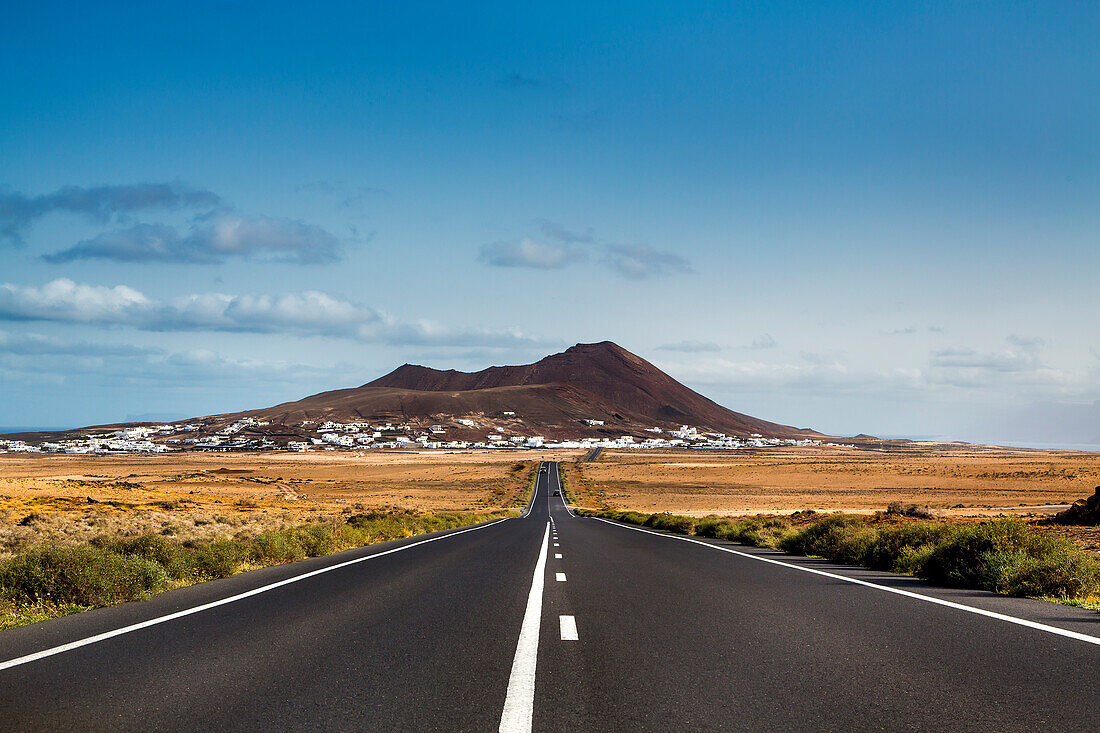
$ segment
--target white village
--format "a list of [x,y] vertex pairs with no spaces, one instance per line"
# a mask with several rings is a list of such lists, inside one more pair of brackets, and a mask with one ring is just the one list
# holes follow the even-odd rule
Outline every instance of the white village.
[[[195,452],[290,451],[294,452],[352,450],[451,450],[490,449],[494,450],[614,448],[619,449],[679,449],[728,450],[782,446],[839,445],[812,439],[783,439],[759,435],[736,436],[704,431],[686,424],[671,430],[654,427],[645,429],[646,437],[631,435],[565,438],[553,440],[541,436],[512,434],[476,417],[454,418],[451,428],[467,434],[474,430],[485,430],[484,438],[477,439],[448,438],[448,426],[437,424],[426,426],[409,424],[321,421],[305,421],[292,426],[273,426],[266,421],[245,417],[213,430],[208,423],[192,421],[188,422],[127,426],[101,433],[95,432],[46,440],[0,439],[0,452],[85,454]],[[604,426],[604,420],[582,419],[588,428]],[[505,417],[514,418],[515,412],[506,412]]]

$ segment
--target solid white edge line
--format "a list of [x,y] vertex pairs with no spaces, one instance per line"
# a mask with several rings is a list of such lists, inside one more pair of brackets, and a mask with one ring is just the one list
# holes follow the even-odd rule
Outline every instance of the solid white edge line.
[[540,551],[535,567],[530,591],[510,674],[508,687],[499,727],[500,733],[528,733],[532,728],[535,681],[539,635],[541,623],[543,594],[549,530],[549,521],[545,529]]
[[575,641],[579,640],[575,617],[571,615],[559,615],[560,637],[562,641]]
[[611,521],[603,518],[593,517],[598,520],[614,526],[670,539],[688,542],[742,557],[854,584],[998,620],[1046,632],[1100,646],[1100,638],[1025,619],[965,605],[897,588],[890,587],[817,569],[797,565],[759,556],[681,536],[656,532]]
[[[575,518],[577,515],[573,511],[563,490],[562,492],[562,502],[567,512],[570,516]],[[560,467],[559,465],[558,469],[559,487],[560,485]]]
[[8,669],[112,638],[241,600],[319,575],[425,544],[452,537],[468,532],[486,528],[507,520],[503,518],[491,522],[423,540],[315,570],[228,597],[162,616],[88,637],[27,655],[0,662],[0,671]]
[[531,497],[524,511],[521,515],[521,518],[528,516],[533,508],[534,503],[537,496],[538,490],[539,476],[542,476],[541,471],[542,463],[540,462],[536,475],[536,480]]

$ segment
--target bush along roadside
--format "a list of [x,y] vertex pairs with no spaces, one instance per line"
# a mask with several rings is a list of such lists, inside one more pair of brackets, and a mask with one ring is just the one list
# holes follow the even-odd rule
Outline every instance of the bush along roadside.
[[806,515],[795,515],[799,523],[786,516],[722,517],[694,518],[664,513],[650,514],[629,511],[579,512],[587,516],[597,516],[646,527],[776,549],[793,554],[822,557],[835,562],[915,576],[933,584],[987,590],[1008,595],[1044,599],[1100,610],[1100,557],[1075,547],[1070,540],[1038,532],[1017,518],[999,518],[971,524],[952,524],[924,521],[876,524],[871,517],[840,514],[823,515],[806,521]]
[[451,513],[373,512],[350,516],[343,524],[309,524],[285,530],[265,532],[254,537],[200,542],[178,542],[157,534],[123,538],[98,538],[89,543],[75,546],[41,545],[0,561],[0,630],[92,608],[147,598],[164,590],[213,579],[227,577],[246,570],[331,554],[342,550],[432,532],[466,526],[516,513]]

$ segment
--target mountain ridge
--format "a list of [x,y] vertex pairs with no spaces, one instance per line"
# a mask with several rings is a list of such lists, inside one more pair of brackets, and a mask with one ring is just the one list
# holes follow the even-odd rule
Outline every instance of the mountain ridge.
[[[219,417],[245,416],[287,425],[309,420],[371,420],[438,421],[477,418],[479,428],[506,429],[511,432],[535,430],[548,436],[637,433],[651,427],[666,429],[687,425],[703,430],[744,436],[754,434],[781,438],[818,436],[815,431],[783,425],[735,412],[686,387],[645,360],[611,341],[579,344],[528,365],[494,366],[475,372],[439,369],[407,363],[359,387],[328,391],[272,407]],[[586,421],[602,421],[604,425],[589,425]]]
[[[193,444],[198,437],[240,435],[273,440],[278,444],[318,437],[325,423],[361,423],[398,426],[408,435],[445,435],[447,441],[484,442],[490,435],[539,436],[552,440],[592,437],[603,438],[630,435],[643,439],[688,426],[702,432],[721,433],[731,436],[794,439],[827,437],[811,429],[788,426],[732,411],[687,387],[642,358],[611,341],[581,343],[530,364],[491,367],[478,371],[441,370],[407,363],[382,376],[357,387],[330,390],[263,408],[191,418],[167,433]],[[120,423],[24,435],[38,442],[100,433],[150,423]]]

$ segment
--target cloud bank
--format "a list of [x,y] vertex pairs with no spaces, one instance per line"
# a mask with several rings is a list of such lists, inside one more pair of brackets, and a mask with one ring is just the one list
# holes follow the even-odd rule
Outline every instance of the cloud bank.
[[329,337],[395,345],[482,346],[531,346],[543,343],[514,329],[500,331],[452,329],[430,321],[401,322],[368,306],[317,291],[271,295],[239,295],[216,293],[192,294],[170,300],[156,300],[135,289],[122,285],[111,287],[76,283],[67,279],[58,279],[39,287],[5,284],[0,287],[0,320],[86,324],[107,327],[126,327],[147,331],[168,332],[206,331]]
[[17,192],[0,194],[0,242],[22,244],[26,231],[41,218],[54,213],[70,213],[80,215],[98,222],[106,222],[120,215],[152,209],[189,209],[208,210],[221,205],[223,200],[216,194],[177,183],[142,183],[140,184],[87,187],[68,186],[52,193],[38,196],[27,196]]
[[599,255],[598,262],[622,277],[633,280],[641,280],[674,274],[693,272],[690,263],[679,255],[645,246],[635,246],[599,243],[591,229],[581,233],[571,231],[560,223],[539,218],[536,223],[548,243],[525,237],[517,241],[500,241],[482,245],[478,257],[479,262],[498,267],[523,267],[535,269],[561,269],[576,263],[587,261],[591,255]]
[[675,254],[656,250],[650,247],[640,246],[610,245],[606,249],[606,254],[602,261],[614,271],[626,278],[634,280],[642,280],[665,275],[692,272],[691,268],[687,260]]
[[655,348],[658,350],[691,353],[718,352],[722,349],[718,344],[711,342],[707,342],[695,340],[686,340],[680,342],[661,345]]
[[163,262],[201,264],[219,264],[231,259],[247,259],[266,258],[271,260],[301,264],[326,264],[340,260],[341,244],[335,237],[320,227],[293,220],[268,218],[249,218],[222,213],[195,225],[187,235],[181,235],[173,227],[157,224],[138,224],[126,229],[105,232],[65,250],[43,256],[44,261],[62,263],[86,259],[102,259],[123,262]]
[[500,241],[487,244],[482,247],[478,258],[480,262],[499,267],[524,267],[538,269],[559,269],[583,260],[587,257],[583,251],[568,246],[551,244],[543,244],[525,238],[517,242]]

